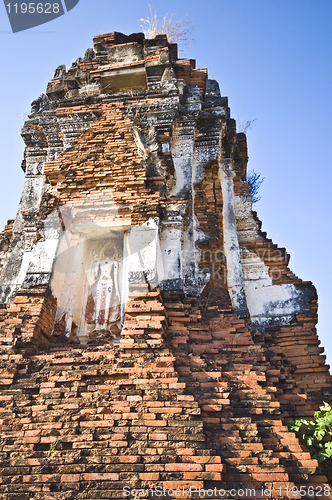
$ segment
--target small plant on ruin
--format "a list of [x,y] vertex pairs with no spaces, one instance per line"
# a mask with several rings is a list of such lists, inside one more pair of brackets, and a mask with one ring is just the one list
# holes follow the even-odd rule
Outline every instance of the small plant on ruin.
[[305,419],[295,420],[288,423],[289,430],[295,432],[299,439],[301,444],[305,445],[310,451],[312,458],[317,459],[319,463],[324,463],[324,467],[332,474],[332,408],[328,403],[324,402],[320,409],[314,413],[314,420],[309,421]]
[[193,28],[191,23],[189,21],[187,15],[177,21],[175,19],[175,15],[168,17],[168,14],[161,19],[153,9],[153,7],[149,5],[150,15],[147,19],[142,18],[139,20],[142,24],[140,26],[146,38],[151,39],[160,34],[166,34],[167,38],[170,43],[180,42],[184,45],[189,45],[191,40],[187,37]]
[[261,198],[261,197],[258,193],[261,185],[263,182],[265,178],[261,176],[262,175],[257,173],[253,170],[247,172],[246,181],[249,187],[249,192],[252,198],[253,202],[254,203],[258,202]]
[[49,451],[54,451],[59,442],[60,442],[58,438],[57,438],[50,444]]
[[26,445],[27,447],[27,442],[25,440],[23,443],[24,448]]
[[237,129],[238,133],[246,133],[247,131],[251,126],[257,119],[252,119],[254,120],[248,120],[245,122],[238,122],[237,125]]

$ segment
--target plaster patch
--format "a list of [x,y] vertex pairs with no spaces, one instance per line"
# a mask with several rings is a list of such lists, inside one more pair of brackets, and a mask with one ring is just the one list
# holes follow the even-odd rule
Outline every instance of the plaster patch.
[[51,273],[54,260],[58,244],[58,240],[54,238],[49,238],[44,241],[40,241],[36,244],[32,253],[31,258],[28,269],[28,273]]
[[312,295],[308,289],[299,289],[293,284],[288,284],[261,286],[254,282],[246,281],[245,287],[248,309],[249,309],[253,327],[259,330],[263,330],[271,323],[283,324],[287,323],[296,316],[295,315],[309,310],[310,300]]
[[293,284],[287,284],[273,285],[272,279],[269,275],[269,269],[256,253],[242,247],[241,250],[241,258],[244,280],[245,293],[252,324],[258,330],[264,330],[271,323],[284,324],[292,320],[297,313],[303,312],[309,310],[309,303],[312,295],[309,289],[299,289]]
[[241,264],[239,244],[237,234],[237,230],[234,205],[234,198],[232,172],[232,163],[230,159],[219,159],[219,176],[221,183],[223,198],[223,223],[224,245],[225,254],[227,266],[227,283],[233,306],[240,317],[245,317],[249,316],[244,289],[242,268]]
[[146,291],[149,292],[149,287],[153,288],[158,285],[159,279],[157,269],[157,264],[159,248],[159,242],[158,233],[159,229],[158,224],[159,221],[154,219],[150,219],[141,226],[136,226],[131,229],[128,239],[128,275],[129,283],[133,285],[136,284],[146,285]]

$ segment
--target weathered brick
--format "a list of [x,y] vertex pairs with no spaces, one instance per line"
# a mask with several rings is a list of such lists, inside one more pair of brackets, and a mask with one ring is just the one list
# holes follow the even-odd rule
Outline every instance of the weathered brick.
[[[290,273],[286,251],[277,247],[262,233],[256,213],[252,211],[246,175],[247,147],[244,134],[237,134],[225,97],[220,97],[216,83],[207,80],[207,69],[195,69],[193,60],[176,59],[176,48],[161,37],[146,42],[140,33],[129,37],[116,32],[95,37],[95,50],[49,85],[47,107],[31,113],[22,131],[26,144],[24,165],[29,185],[42,175],[29,172],[42,166],[47,185],[41,201],[22,211],[24,238],[20,243],[22,250],[30,244],[42,264],[43,256],[37,251],[57,236],[55,227],[61,225],[68,243],[80,233],[82,255],[77,246],[77,270],[103,239],[120,241],[118,253],[105,246],[105,260],[115,258],[121,286],[114,291],[115,267],[106,292],[121,295],[128,285],[128,304],[122,304],[125,315],[118,344],[91,314],[94,309],[91,280],[99,274],[98,261],[88,280],[75,271],[70,249],[53,261],[52,287],[38,284],[38,279],[48,280],[43,268],[34,276],[21,269],[33,285],[16,290],[13,304],[0,304],[1,446],[0,497],[6,499],[33,495],[36,500],[69,499],[88,495],[91,499],[122,498],[124,484],[133,488],[161,486],[168,489],[197,488],[271,487],[277,499],[279,486],[291,488],[294,483],[324,485],[326,478],[287,427],[289,418],[311,417],[321,401],[332,397],[330,375],[322,357],[316,332],[317,302],[313,288]],[[287,285],[295,297],[304,292],[306,308],[295,307],[291,322],[280,316],[281,305],[273,306],[264,327],[251,329],[246,311],[239,312],[229,293],[232,260],[227,257],[227,220],[229,197],[233,200],[236,222],[233,241],[238,242],[245,284],[262,285],[258,269],[262,270],[265,296],[273,285]],[[150,267],[145,269],[141,286],[134,282],[140,277],[126,252],[136,252],[143,270],[145,257],[138,247],[130,249],[132,231],[148,226],[153,218],[159,221],[152,233],[163,240],[160,259],[166,262],[178,243],[179,255],[164,270],[179,278],[173,285],[149,282]],[[111,78],[115,71],[131,76],[141,70],[148,82],[144,89],[119,89],[104,87],[105,78]],[[232,190],[225,192],[224,165],[230,167]],[[0,235],[2,243],[13,237],[11,220]],[[193,161],[202,178],[193,184],[189,166]],[[193,224],[209,238],[199,238],[199,252],[193,251],[198,239]],[[123,69],[123,58],[117,61],[117,51],[131,54]],[[70,280],[67,290],[60,291],[62,278]],[[59,265],[62,258],[68,265],[67,277]],[[120,248],[124,247],[128,263],[124,265]],[[0,269],[10,252],[0,256]],[[66,303],[76,309],[69,316]],[[72,323],[70,338],[64,331]],[[265,286],[268,274],[272,285]],[[129,269],[133,276],[126,282]]]

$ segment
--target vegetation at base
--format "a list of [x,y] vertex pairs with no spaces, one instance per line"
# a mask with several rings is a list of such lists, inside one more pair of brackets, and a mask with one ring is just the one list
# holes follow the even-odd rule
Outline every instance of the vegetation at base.
[[288,426],[290,431],[295,432],[301,443],[307,447],[313,459],[317,459],[319,463],[323,463],[325,469],[331,474],[329,478],[331,481],[332,469],[332,408],[328,403],[324,402],[320,409],[314,413],[314,421],[309,421],[305,419],[289,421]]

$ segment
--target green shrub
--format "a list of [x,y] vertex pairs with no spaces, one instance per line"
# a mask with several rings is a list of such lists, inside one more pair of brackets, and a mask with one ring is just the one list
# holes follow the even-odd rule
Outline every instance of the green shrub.
[[324,402],[323,406],[320,406],[320,409],[314,413],[314,421],[308,421],[304,419],[291,421],[288,424],[289,430],[295,432],[301,443],[307,447],[313,459],[317,459],[319,463],[324,463],[324,468],[328,471],[332,471],[332,408],[328,403]]

